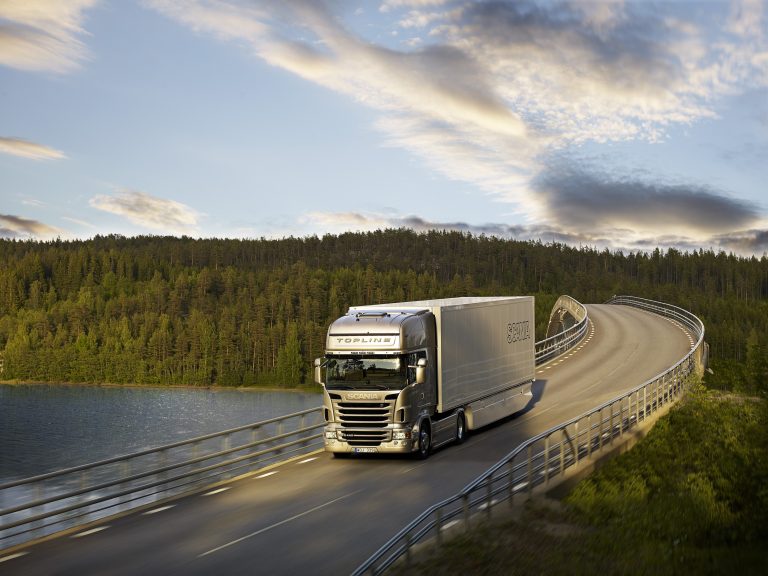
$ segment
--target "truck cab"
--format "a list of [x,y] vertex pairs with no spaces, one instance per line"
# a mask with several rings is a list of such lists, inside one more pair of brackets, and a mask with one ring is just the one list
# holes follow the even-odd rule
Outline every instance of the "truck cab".
[[316,360],[315,379],[324,386],[325,441],[326,449],[336,454],[382,452],[408,453],[419,449],[419,424],[434,413],[437,401],[435,370],[435,316],[425,309],[381,310],[353,309],[330,325],[327,337],[325,358]]

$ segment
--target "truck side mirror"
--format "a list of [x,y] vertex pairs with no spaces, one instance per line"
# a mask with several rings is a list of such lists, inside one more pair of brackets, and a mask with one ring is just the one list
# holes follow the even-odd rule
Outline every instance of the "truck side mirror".
[[427,361],[424,357],[420,359],[418,359],[416,367],[416,384],[423,384],[426,380],[426,373]]
[[322,359],[317,357],[314,361],[314,379],[317,384],[324,385],[322,377]]

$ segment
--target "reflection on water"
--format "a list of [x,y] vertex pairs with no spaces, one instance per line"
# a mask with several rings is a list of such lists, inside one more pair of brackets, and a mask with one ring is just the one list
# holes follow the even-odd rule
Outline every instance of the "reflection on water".
[[322,402],[320,394],[299,392],[78,386],[48,385],[0,385],[0,483],[133,452],[319,406]]

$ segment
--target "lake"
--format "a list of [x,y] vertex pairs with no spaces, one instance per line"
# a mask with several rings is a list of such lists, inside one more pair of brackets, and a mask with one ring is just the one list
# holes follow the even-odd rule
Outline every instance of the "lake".
[[170,388],[77,386],[72,385],[0,385],[0,483],[108,458],[203,435],[319,406],[323,403],[320,393],[288,391]]

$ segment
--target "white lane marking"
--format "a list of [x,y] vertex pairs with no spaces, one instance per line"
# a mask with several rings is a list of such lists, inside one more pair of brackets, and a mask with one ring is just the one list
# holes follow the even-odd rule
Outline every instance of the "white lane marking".
[[142,513],[144,515],[152,515],[161,512],[165,511],[174,507],[176,505],[168,505],[161,507],[147,511]]
[[441,527],[441,530],[446,530],[456,525],[461,521],[458,520],[453,520],[449,522]]
[[311,462],[318,459],[317,455],[316,457],[311,457],[298,462],[297,464],[303,464]]
[[97,527],[71,536],[71,538],[79,538],[91,535],[102,531],[110,528],[110,525],[105,525],[103,526]]
[[0,563],[7,561],[9,561],[26,555],[30,553],[29,552],[23,551],[24,552],[20,552],[3,557],[0,558]]
[[[480,510],[484,510],[489,507],[487,502],[483,502],[478,508]],[[493,506],[497,504],[498,502],[498,500],[496,499],[492,499],[490,505]]]
[[268,477],[274,475],[278,473],[278,471],[270,471],[257,476],[253,479],[260,479]]
[[319,510],[361,492],[362,490],[355,491],[319,505],[305,511],[261,529],[237,539],[212,549],[199,555],[198,558],[201,558],[219,551],[270,530]]
[[203,494],[203,496],[209,496],[217,494],[226,491],[230,489],[230,487],[223,487]]

